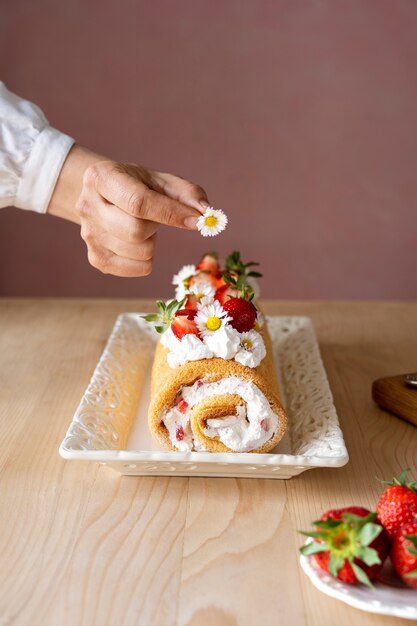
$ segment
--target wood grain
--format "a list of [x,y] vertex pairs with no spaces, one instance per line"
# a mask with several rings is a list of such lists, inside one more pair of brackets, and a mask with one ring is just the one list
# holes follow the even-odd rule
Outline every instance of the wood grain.
[[157,478],[122,477],[102,465],[62,461],[57,450],[118,313],[130,310],[150,310],[153,304],[136,300],[1,300],[0,308],[0,625],[37,626],[241,626],[291,624],[298,626],[369,625],[394,626],[407,623],[402,620],[368,614],[349,607],[318,592],[299,568],[297,550],[302,540],[296,529],[305,528],[327,507],[354,503],[374,507],[381,487],[375,477],[388,478],[409,466],[416,479],[417,429],[378,408],[371,399],[371,386],[374,379],[416,369],[417,341],[417,305],[402,303],[263,303],[267,313],[309,315],[313,319],[350,456],[349,465],[336,470],[312,470],[288,481],[249,479]]

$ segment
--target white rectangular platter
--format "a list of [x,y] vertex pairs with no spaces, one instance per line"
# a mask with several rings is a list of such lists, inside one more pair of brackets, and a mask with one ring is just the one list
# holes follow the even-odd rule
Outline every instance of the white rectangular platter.
[[243,453],[176,452],[164,451],[150,434],[147,424],[147,412],[150,395],[150,375],[155,347],[159,335],[136,313],[126,313],[119,316],[106,346],[59,450],[64,459],[93,461],[106,464],[122,474],[146,476],[197,476],[288,479],[310,468],[344,466],[349,460],[311,320],[305,317],[266,317],[272,341],[276,371],[280,384],[282,400],[287,412],[289,425],[287,433],[272,452],[263,454]]

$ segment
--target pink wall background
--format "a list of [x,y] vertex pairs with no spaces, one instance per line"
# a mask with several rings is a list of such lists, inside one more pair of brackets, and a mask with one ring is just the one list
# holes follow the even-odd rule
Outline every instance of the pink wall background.
[[0,26],[0,73],[9,88],[40,104],[52,124],[98,152],[116,159],[134,161],[179,174],[204,185],[213,204],[227,211],[231,221],[226,234],[208,242],[196,234],[161,228],[154,273],[145,279],[122,279],[106,276],[89,267],[77,227],[55,218],[36,215],[10,208],[0,211],[0,293],[4,295],[169,296],[172,270],[196,259],[208,246],[224,254],[237,247],[246,259],[255,258],[263,264],[263,296],[278,298],[415,298],[417,290],[417,3],[413,0],[231,0],[224,2],[193,0],[146,0],[92,1],[17,0],[2,4]]

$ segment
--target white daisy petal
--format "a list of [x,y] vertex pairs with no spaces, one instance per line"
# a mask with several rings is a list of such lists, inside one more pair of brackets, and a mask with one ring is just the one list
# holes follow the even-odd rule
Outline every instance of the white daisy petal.
[[197,272],[195,265],[190,264],[184,266],[180,269],[178,273],[173,276],[172,283],[174,285],[183,285],[185,281],[194,276]]
[[231,320],[231,319],[218,301],[213,301],[212,303],[205,305],[199,305],[197,308],[197,313],[194,319],[199,330],[203,338],[215,333]]
[[203,215],[198,218],[197,223],[197,228],[200,232],[202,236],[213,236],[217,235],[225,229],[228,223],[228,219],[226,215],[223,211],[219,209],[215,209],[212,207],[208,207]]
[[266,350],[263,338],[261,334],[253,330],[240,334],[240,347],[235,356],[235,360],[241,364],[252,368],[257,367],[262,360],[266,355]]
[[189,293],[196,295],[200,300],[204,297],[209,297],[213,298],[215,294],[215,288],[208,282],[199,282],[201,283],[196,283],[191,286],[189,290]]

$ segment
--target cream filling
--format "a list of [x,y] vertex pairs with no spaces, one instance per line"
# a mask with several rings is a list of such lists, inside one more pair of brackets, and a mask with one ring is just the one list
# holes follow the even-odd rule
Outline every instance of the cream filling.
[[[241,396],[244,404],[237,406],[237,414],[220,418],[208,419],[204,434],[210,438],[218,437],[220,441],[230,449],[237,452],[249,452],[260,447],[269,441],[278,428],[278,417],[272,409],[267,398],[253,382],[230,376],[215,382],[208,382],[196,381],[192,386],[182,387],[182,397],[188,404],[186,411],[182,414],[175,406],[168,410],[163,418],[163,422],[168,430],[170,440],[174,447],[182,451],[190,451],[194,449],[202,449],[201,444],[194,439],[190,424],[190,414],[194,405],[209,397],[228,394]],[[179,441],[177,436],[179,426],[184,431],[184,437]]]

